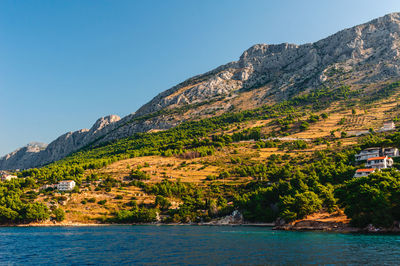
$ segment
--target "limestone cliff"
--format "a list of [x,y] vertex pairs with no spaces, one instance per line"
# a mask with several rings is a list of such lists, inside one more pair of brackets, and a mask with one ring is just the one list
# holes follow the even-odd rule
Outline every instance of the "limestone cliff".
[[48,145],[29,144],[25,147],[19,149],[7,155],[0,159],[0,169],[22,169],[40,166],[58,160],[83,147],[93,142],[98,138],[104,135],[112,129],[115,122],[120,121],[119,117],[115,115],[110,115],[112,116],[103,117],[97,120],[96,122],[90,130],[84,129],[73,132],[69,132],[59,137]]
[[26,168],[39,166],[62,158],[82,147],[129,136],[136,132],[144,132],[156,129],[167,129],[187,120],[219,114],[236,109],[252,108],[266,103],[279,101],[323,85],[347,84],[353,86],[400,79],[400,13],[392,13],[364,24],[343,30],[331,36],[316,42],[300,45],[284,43],[276,45],[258,44],[251,47],[242,54],[238,61],[228,63],[206,73],[189,79],[159,94],[136,112],[121,119],[115,115],[99,119],[91,129],[67,133],[55,140],[44,149],[22,148],[0,159],[0,169]]

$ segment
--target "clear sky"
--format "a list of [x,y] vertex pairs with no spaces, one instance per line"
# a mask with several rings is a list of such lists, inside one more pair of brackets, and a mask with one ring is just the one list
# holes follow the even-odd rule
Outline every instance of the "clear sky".
[[307,1],[289,0],[284,1],[230,0],[175,0],[110,1],[38,0],[25,1],[1,0],[0,5],[0,156],[32,141],[50,142],[63,133],[84,128],[90,128],[97,118],[110,114],[124,116],[135,111],[157,94],[194,75],[199,74],[231,61],[237,60],[244,50],[257,43],[279,43],[286,42],[299,44],[316,41],[342,29],[363,23],[388,13],[400,11],[400,0],[339,0],[331,1],[311,0]]

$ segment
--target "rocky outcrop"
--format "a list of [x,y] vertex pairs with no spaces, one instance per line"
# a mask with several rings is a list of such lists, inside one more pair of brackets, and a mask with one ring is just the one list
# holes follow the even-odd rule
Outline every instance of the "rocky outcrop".
[[[99,119],[90,130],[82,130],[65,134],[54,141],[44,150],[34,151],[30,148],[24,147],[0,159],[0,169],[10,169],[36,167],[60,159],[84,146],[131,136],[132,134],[157,129],[168,129],[188,119],[215,113],[215,110],[228,111],[243,98],[242,102],[247,102],[248,108],[263,104],[267,101],[278,101],[308,90],[335,81],[337,85],[345,82],[350,85],[400,79],[400,13],[393,13],[358,26],[343,30],[329,37],[314,43],[300,45],[284,43],[276,45],[258,44],[251,47],[242,54],[238,61],[228,63],[206,73],[189,79],[159,94],[135,113],[129,115],[120,120],[116,115]],[[180,108],[193,109],[200,105],[208,106],[208,110],[196,110],[185,116],[180,112],[173,114],[164,111]],[[254,97],[242,96],[249,91],[256,91]],[[342,74],[346,74],[346,79],[339,80]]]
[[95,141],[111,131],[116,123],[120,118],[115,115],[110,115],[112,116],[103,117],[97,120],[96,122],[90,130],[84,129],[73,132],[69,132],[59,137],[48,145],[42,144],[30,144],[11,153],[5,156],[0,159],[0,169],[23,169],[41,166],[60,159],[81,148]]
[[208,225],[239,225],[244,224],[244,219],[242,214],[237,210],[236,210],[232,212],[232,214],[226,216],[212,221],[211,222],[203,223],[201,224]]
[[[9,154],[0,159],[0,169],[15,169],[24,168],[25,165],[30,162],[35,160],[35,156],[42,151],[47,148],[47,144],[41,143],[29,143],[29,144]],[[3,162],[7,162],[7,165],[6,163],[3,167]]]
[[176,106],[210,100],[216,97],[225,96],[245,90],[265,86],[272,87],[276,97],[283,96],[294,89],[314,87],[320,85],[328,79],[327,71],[331,69],[343,69],[347,72],[352,72],[355,82],[376,82],[400,76],[400,66],[399,61],[400,57],[400,13],[393,13],[364,24],[343,30],[329,37],[314,43],[300,45],[284,43],[278,45],[258,44],[253,46],[244,52],[238,61],[229,63],[207,73],[190,79],[160,94],[147,104],[140,108],[138,113],[142,114]]

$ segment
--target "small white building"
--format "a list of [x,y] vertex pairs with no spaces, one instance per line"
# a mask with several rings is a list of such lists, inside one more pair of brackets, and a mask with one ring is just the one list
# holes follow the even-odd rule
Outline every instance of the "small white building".
[[75,186],[76,185],[75,181],[71,180],[62,180],[64,181],[60,181],[57,186],[57,189],[61,191],[68,191],[72,190]]
[[383,154],[384,156],[393,157],[398,157],[399,155],[399,150],[397,148],[389,147],[388,148],[384,148],[383,150]]
[[39,188],[40,190],[44,190],[49,188],[53,188],[53,189],[57,187],[59,185],[57,184],[47,184],[45,185],[44,185]]
[[393,159],[389,157],[385,156],[380,156],[382,157],[376,157],[370,158],[367,160],[366,167],[370,168],[383,169],[391,167],[393,164]]
[[5,174],[1,176],[1,181],[9,181],[13,179],[18,178],[17,176],[6,174]]
[[379,147],[374,147],[372,148],[368,148],[361,151],[360,153],[355,156],[356,161],[359,161],[368,160],[369,158],[378,157],[380,156],[381,148]]
[[346,132],[348,136],[360,136],[370,134],[370,131],[368,130],[350,130],[352,131],[348,131]]
[[367,176],[372,173],[376,171],[375,170],[374,168],[369,168],[365,169],[357,169],[354,175],[354,177],[358,177]]
[[393,121],[387,121],[389,122],[384,122],[383,126],[380,131],[390,131],[395,129],[395,125]]

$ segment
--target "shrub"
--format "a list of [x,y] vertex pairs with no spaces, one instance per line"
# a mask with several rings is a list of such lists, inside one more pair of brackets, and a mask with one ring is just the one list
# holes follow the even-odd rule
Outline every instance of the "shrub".
[[303,121],[300,126],[300,130],[303,131],[307,130],[308,128],[309,130],[309,126],[310,126],[308,122],[307,121]]
[[230,176],[229,172],[225,171],[224,171],[220,173],[218,177],[220,179],[226,179],[230,177]]
[[99,205],[106,205],[104,204],[108,201],[106,200],[101,200],[97,202]]
[[137,203],[135,199],[132,199],[132,200],[124,205],[136,208],[137,207]]
[[115,218],[112,220],[119,223],[148,223],[156,221],[157,214],[155,209],[138,208],[131,211],[126,210],[122,210],[117,212],[116,211]]
[[87,200],[87,202],[92,203],[96,202],[96,199],[95,198],[91,198]]
[[321,118],[317,115],[312,114],[312,116],[311,114],[308,120],[310,123],[314,123],[318,121],[318,120]]
[[134,180],[149,180],[150,178],[150,177],[147,173],[142,171],[138,169],[133,169],[130,174],[129,177]]

